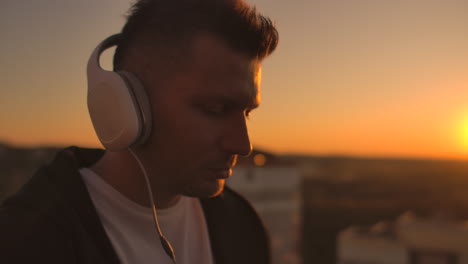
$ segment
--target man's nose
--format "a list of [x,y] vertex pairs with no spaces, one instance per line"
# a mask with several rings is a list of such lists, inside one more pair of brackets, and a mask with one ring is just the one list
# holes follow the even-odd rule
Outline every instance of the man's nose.
[[242,117],[238,117],[231,121],[231,124],[227,126],[223,135],[222,142],[222,146],[224,151],[228,153],[233,155],[248,156],[252,151],[252,146],[249,137],[248,129],[245,116],[243,114]]

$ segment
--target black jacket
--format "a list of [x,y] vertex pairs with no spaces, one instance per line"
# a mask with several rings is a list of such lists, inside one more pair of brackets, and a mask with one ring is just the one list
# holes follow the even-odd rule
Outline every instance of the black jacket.
[[[78,170],[82,167],[89,167],[103,155],[104,151],[95,149],[82,149],[75,147],[70,147],[58,153],[54,161],[48,166],[40,168],[32,178],[17,194],[6,200],[0,209],[0,259],[2,263],[119,263],[119,260],[104,229]],[[216,264],[252,263],[263,264],[270,263],[269,245],[265,230],[258,216],[247,201],[227,187],[220,196],[209,199],[200,199],[206,219],[213,253]]]

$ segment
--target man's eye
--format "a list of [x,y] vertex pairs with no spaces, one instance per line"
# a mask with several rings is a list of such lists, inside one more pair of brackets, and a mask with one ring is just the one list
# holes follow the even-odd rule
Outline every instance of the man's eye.
[[214,104],[212,105],[207,105],[203,107],[203,110],[207,113],[212,115],[216,115],[218,116],[223,114],[227,112],[227,108],[226,105],[222,104]]

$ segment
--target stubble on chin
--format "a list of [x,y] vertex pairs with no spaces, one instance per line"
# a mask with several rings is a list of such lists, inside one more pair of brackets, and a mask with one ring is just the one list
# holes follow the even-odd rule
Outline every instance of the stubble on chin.
[[220,187],[218,189],[214,194],[209,197],[210,198],[216,197],[220,195],[224,190],[225,184],[225,180],[219,180],[223,182],[221,184],[220,182]]
[[225,180],[223,179],[219,179],[214,183],[210,183],[211,186],[206,186],[201,185],[197,186],[193,186],[186,191],[183,195],[190,197],[205,199],[209,198],[213,198],[220,195],[224,190],[225,186]]

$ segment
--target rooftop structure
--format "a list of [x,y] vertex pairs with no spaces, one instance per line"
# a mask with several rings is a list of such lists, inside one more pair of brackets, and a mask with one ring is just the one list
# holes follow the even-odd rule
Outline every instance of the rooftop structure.
[[424,218],[417,217],[413,214],[409,212],[402,215],[393,223],[383,222],[378,223],[370,227],[349,227],[338,234],[338,246],[337,250],[338,264],[458,264],[468,264],[468,227],[465,222],[453,220],[444,217]]
[[273,264],[285,263],[292,264],[301,264],[300,247],[301,209],[301,200],[300,190],[301,178],[299,168],[290,162],[286,162],[270,153],[255,151],[252,155],[247,158],[240,159],[238,165],[234,170],[233,175],[228,181],[228,185],[245,196],[249,200],[260,215],[264,222],[269,232],[272,244],[273,260]]

